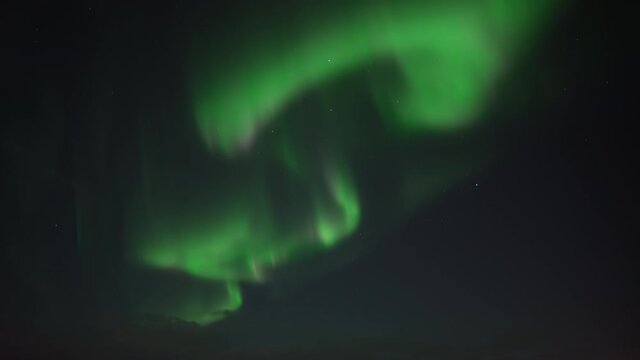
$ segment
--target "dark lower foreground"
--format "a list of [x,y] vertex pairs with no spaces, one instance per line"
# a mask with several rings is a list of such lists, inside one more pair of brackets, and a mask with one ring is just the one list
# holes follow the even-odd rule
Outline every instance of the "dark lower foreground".
[[62,349],[59,344],[36,345],[27,349],[14,349],[7,355],[6,359],[77,359],[81,358],[104,359],[236,359],[240,360],[283,359],[371,359],[452,359],[520,359],[524,360],[543,359],[608,359],[617,360],[636,359],[638,355],[637,350],[612,349],[574,349],[552,350],[529,348],[517,349],[494,347],[460,349],[413,344],[403,344],[385,345],[372,340],[370,344],[366,342],[344,345],[331,345],[308,348],[273,349],[258,349],[251,351],[229,351],[182,349],[172,348],[167,351],[158,349],[145,348],[144,346],[126,347],[97,347],[90,349]]
[[109,330],[62,337],[58,335],[40,336],[11,333],[2,333],[3,343],[0,353],[2,359],[234,359],[242,360],[286,359],[368,359],[372,360],[381,359],[520,359],[524,360],[543,359],[604,359],[615,360],[638,359],[640,348],[630,340],[607,340],[574,336],[567,334],[561,338],[518,338],[508,335],[491,344],[473,345],[464,344],[454,345],[434,344],[428,341],[397,340],[385,338],[345,339],[337,341],[324,341],[306,345],[252,346],[232,344],[220,330],[201,328],[194,325],[175,322],[169,323],[150,322]]

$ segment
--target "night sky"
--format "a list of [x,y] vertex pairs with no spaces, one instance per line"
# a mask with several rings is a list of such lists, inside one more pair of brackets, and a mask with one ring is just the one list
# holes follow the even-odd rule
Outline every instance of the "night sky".
[[344,359],[634,359],[638,357],[637,220],[638,207],[632,105],[635,94],[631,11],[614,2],[472,0],[462,1],[246,1],[170,2],[15,1],[0,6],[3,59],[1,123],[2,217],[0,300],[0,358]]

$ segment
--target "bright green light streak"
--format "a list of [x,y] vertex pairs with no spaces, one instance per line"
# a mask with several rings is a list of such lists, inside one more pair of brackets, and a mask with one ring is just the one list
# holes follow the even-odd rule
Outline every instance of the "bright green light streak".
[[351,234],[357,227],[360,217],[360,209],[355,188],[351,180],[344,171],[335,171],[329,179],[329,189],[334,206],[338,208],[333,211],[327,206],[321,206],[322,202],[318,199],[316,207],[316,224],[319,238],[327,247],[331,247],[336,244],[339,240]]

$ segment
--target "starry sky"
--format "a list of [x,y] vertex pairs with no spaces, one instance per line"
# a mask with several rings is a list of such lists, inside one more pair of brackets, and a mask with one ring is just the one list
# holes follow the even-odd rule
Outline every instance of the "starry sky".
[[637,355],[636,232],[633,220],[637,209],[630,127],[633,67],[624,6],[611,3],[483,0],[452,3],[441,1],[247,1],[197,2],[17,2],[2,7],[0,25],[8,54],[1,117],[3,225],[0,356],[36,358],[299,358],[630,359]]

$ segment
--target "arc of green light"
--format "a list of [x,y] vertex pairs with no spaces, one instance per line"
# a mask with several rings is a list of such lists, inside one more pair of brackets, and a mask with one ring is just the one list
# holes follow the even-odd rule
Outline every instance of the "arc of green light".
[[[282,39],[266,38],[262,44],[266,50],[238,54],[260,60],[245,64],[241,58],[229,68],[214,68],[213,77],[201,76],[209,71],[194,69],[194,110],[199,132],[208,145],[229,157],[244,146],[249,146],[262,127],[278,118],[277,114],[302,91],[340,76],[365,64],[371,59],[384,57],[394,59],[402,76],[402,87],[391,90],[384,87],[374,90],[377,102],[390,125],[410,132],[454,128],[474,119],[487,98],[487,90],[499,75],[520,41],[524,41],[549,5],[549,1],[509,0],[468,0],[453,4],[393,1],[360,4],[359,11],[334,16],[317,28],[300,29],[302,40],[278,52],[270,50]],[[263,268],[275,266],[280,258],[293,258],[331,248],[354,232],[360,223],[361,211],[357,187],[347,165],[349,154],[338,154],[339,159],[328,158],[323,181],[313,180],[314,173],[299,166],[307,159],[298,159],[297,148],[284,143],[280,152],[290,176],[300,178],[304,190],[310,193],[309,227],[301,225],[283,230],[274,225],[270,205],[256,196],[246,195],[242,185],[223,190],[230,193],[231,209],[215,209],[209,219],[149,231],[136,250],[142,263],[153,268],[180,270],[194,277],[220,282],[227,285],[227,297],[207,306],[197,301],[175,311],[179,317],[205,323],[217,320],[221,309],[234,310],[243,303],[238,282],[263,280]],[[259,177],[241,184],[258,188],[264,185]]]
[[[390,105],[397,126],[413,129],[427,129],[455,127],[471,120],[480,110],[492,82],[497,78],[516,42],[524,40],[533,26],[549,5],[549,1],[505,0],[458,1],[454,4],[402,2],[377,3],[365,7],[353,15],[336,16],[320,29],[299,29],[308,35],[301,41],[279,52],[255,52],[250,56],[262,60],[249,66],[221,71],[224,75],[205,80],[206,84],[199,83],[195,90],[195,115],[201,134],[210,147],[216,148],[229,155],[243,146],[249,146],[261,128],[274,119],[279,111],[303,90],[341,75],[375,58],[388,57],[396,58],[404,77],[404,87],[394,95]],[[201,73],[196,72],[194,76],[201,79]]]

